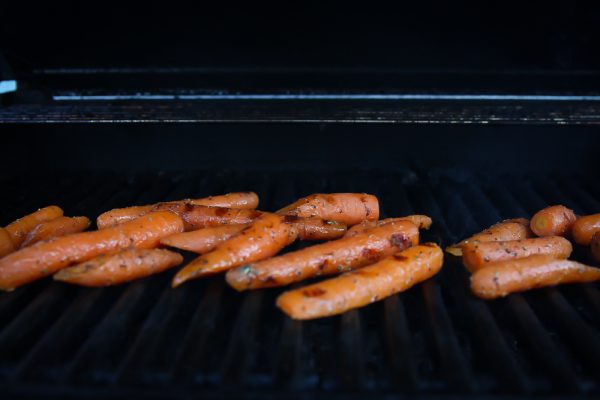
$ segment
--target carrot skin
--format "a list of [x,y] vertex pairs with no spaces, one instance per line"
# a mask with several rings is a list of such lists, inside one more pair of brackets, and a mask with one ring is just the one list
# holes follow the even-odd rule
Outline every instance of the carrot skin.
[[344,236],[347,230],[347,225],[336,221],[329,221],[314,217],[312,218],[302,218],[286,215],[284,218],[284,222],[294,225],[298,233],[298,239],[303,241],[326,240],[336,239]]
[[46,222],[59,217],[63,215],[63,211],[60,207],[54,206],[49,206],[38,210],[13,222],[5,227],[11,238],[15,248],[19,248],[29,232],[42,222]]
[[529,227],[529,220],[522,218],[505,220],[490,227],[481,232],[474,235],[456,244],[447,247],[445,251],[455,256],[462,256],[463,252],[462,247],[470,243],[479,243],[499,241],[503,241],[520,240],[532,237],[534,236]]
[[83,286],[94,287],[110,286],[134,280],[158,273],[180,264],[184,260],[180,254],[162,249],[144,249],[130,248],[115,254],[100,256],[80,264],[60,270],[52,278],[56,280]]
[[596,232],[593,236],[590,244],[591,248],[591,252],[594,259],[598,262],[600,262],[600,232]]
[[180,233],[161,239],[161,244],[172,247],[201,254],[207,253],[215,248],[220,244],[239,233],[250,224],[233,224],[220,226],[204,228],[193,231]]
[[210,227],[233,224],[246,224],[253,221],[265,213],[250,209],[238,209],[197,205],[186,203],[174,203],[162,203],[153,209],[157,211],[170,211],[180,216],[184,222],[185,231],[190,231]]
[[541,237],[552,236],[570,237],[572,227],[577,218],[573,210],[561,205],[557,205],[555,206],[548,207],[539,211],[532,217],[530,226],[532,231],[537,235]]
[[577,219],[573,224],[571,233],[575,242],[581,245],[589,245],[592,239],[592,237],[596,232],[600,232],[600,214],[594,214],[592,215],[584,216]]
[[351,237],[362,231],[387,224],[387,223],[401,221],[409,221],[416,225],[419,229],[423,229],[427,230],[431,227],[432,222],[431,218],[425,215],[410,215],[405,217],[389,218],[385,219],[376,221],[364,221],[356,225],[352,226],[344,236],[347,237]]
[[154,248],[160,244],[160,239],[166,236],[183,231],[183,223],[177,215],[169,212],[153,212],[139,218],[114,227],[98,231],[85,232],[68,235],[37,243],[33,245],[10,254],[0,260],[0,290],[9,290],[52,274],[65,267],[88,260],[103,254],[111,254],[130,247],[147,248]]
[[567,283],[580,283],[600,280],[600,269],[587,266],[571,260],[557,259],[548,255],[533,255],[526,258],[495,263],[477,271],[471,276],[471,291],[478,297],[485,299],[492,299],[505,296],[510,293]]
[[552,237],[535,238],[512,241],[476,243],[474,242],[463,246],[463,263],[468,270],[472,273],[492,263],[502,261],[527,257],[536,254],[546,254],[551,255],[555,258],[565,259],[569,257],[572,251],[572,245],[567,239],[557,236]]
[[41,223],[28,233],[27,237],[22,243],[21,248],[29,246],[40,241],[47,240],[52,238],[74,233],[82,232],[88,228],[90,224],[90,220],[86,217],[68,217],[62,216],[46,222]]
[[0,227],[0,258],[8,254],[12,253],[15,249],[15,247],[12,241],[12,239],[9,233],[5,229]]
[[294,319],[304,320],[336,315],[352,309],[364,306],[392,295],[406,290],[418,283],[428,279],[440,271],[443,263],[443,252],[436,244],[428,243],[406,249],[392,256],[383,259],[376,263],[354,271],[348,272],[334,278],[286,292],[279,296],[276,305],[289,316]]
[[418,243],[419,233],[418,228],[412,223],[408,221],[398,221],[368,230],[349,238],[343,238],[309,247],[256,263],[233,269],[227,272],[226,280],[232,287],[239,291],[267,287],[282,286],[316,276],[323,275],[329,275],[363,267]]

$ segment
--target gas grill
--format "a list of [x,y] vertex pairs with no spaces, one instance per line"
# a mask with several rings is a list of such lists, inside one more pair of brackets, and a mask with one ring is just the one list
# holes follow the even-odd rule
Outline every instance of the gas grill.
[[[475,10],[443,7],[420,32],[419,5],[364,17],[362,11],[320,5],[317,12],[296,10],[302,23],[314,27],[310,32],[285,26],[297,19],[257,13],[249,20],[245,11],[219,13],[215,4],[202,12],[196,25],[184,11],[171,20],[150,5],[139,20],[123,13],[91,15],[65,2],[47,9],[50,18],[31,16],[14,4],[7,12],[15,17],[0,28],[4,37],[17,30],[20,15],[26,15],[49,37],[26,32],[0,50],[0,78],[4,82],[0,110],[3,155],[0,161],[0,225],[48,204],[59,204],[67,214],[94,217],[111,208],[238,191],[254,190],[261,198],[260,210],[276,210],[305,195],[318,192],[368,192],[380,198],[382,218],[417,213],[430,215],[435,223],[421,238],[447,246],[504,218],[527,217],[549,204],[564,204],[580,215],[600,212],[600,134],[600,61],[593,49],[598,37],[598,13],[579,4],[549,10],[538,19],[539,33],[527,31],[536,7],[519,5],[524,16],[497,9],[497,19],[478,21]],[[274,306],[281,288],[238,293],[228,287],[221,276],[193,281],[171,290],[172,271],[116,287],[97,289],[75,287],[45,279],[0,296],[0,391],[2,398],[172,398],[409,398],[588,398],[600,395],[600,287],[597,283],[540,289],[485,302],[469,294],[469,276],[459,261],[448,256],[439,275],[405,292],[340,316],[305,322],[292,321]],[[486,30],[486,24],[506,24],[505,18],[513,19],[512,32]],[[572,258],[593,264],[585,249],[577,247]],[[215,38],[214,31],[225,18],[234,27]],[[261,26],[274,23],[282,39]],[[84,30],[100,21],[111,29]],[[472,26],[471,31],[451,31],[454,26]],[[199,54],[194,40],[202,41],[205,53]],[[69,43],[75,30],[84,38]],[[299,53],[280,50],[287,43]],[[162,29],[145,27],[160,21]],[[47,47],[60,42],[65,48]]]

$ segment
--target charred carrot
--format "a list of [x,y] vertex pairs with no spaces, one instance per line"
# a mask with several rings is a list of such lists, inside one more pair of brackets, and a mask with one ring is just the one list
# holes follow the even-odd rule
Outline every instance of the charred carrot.
[[298,238],[305,241],[322,240],[330,240],[340,238],[346,233],[347,229],[346,224],[335,221],[330,221],[319,218],[301,218],[293,216],[285,216],[283,220],[287,223],[293,224],[296,228],[298,232]]
[[329,275],[363,267],[418,243],[419,233],[418,228],[412,223],[408,221],[398,221],[368,230],[353,236],[323,243],[256,263],[233,269],[228,272],[226,276],[227,282],[238,291],[267,287],[282,286],[316,276],[323,275]]
[[352,309],[364,306],[392,295],[406,290],[438,273],[443,263],[443,252],[436,244],[427,243],[409,248],[369,266],[343,274],[334,278],[286,292],[279,296],[277,300],[277,306],[293,319],[303,320],[336,315]]
[[287,215],[305,218],[317,217],[322,219],[340,222],[351,226],[366,220],[375,220],[379,219],[379,206],[378,199],[372,195],[356,193],[334,193],[330,194],[314,194],[303,198],[276,212],[281,215]]
[[533,255],[529,257],[496,263],[475,272],[471,277],[471,290],[477,296],[484,299],[492,299],[505,296],[510,293],[566,283],[575,283],[590,282],[600,280],[600,269],[587,266],[578,262],[555,258],[548,255]]
[[114,253],[129,247],[150,248],[158,246],[161,238],[183,231],[183,223],[177,215],[169,212],[153,212],[139,218],[114,227],[98,231],[77,233],[40,242],[10,254],[0,260],[0,290],[11,290],[17,287],[52,274],[65,267],[91,259],[100,255]]
[[600,232],[600,214],[592,214],[594,215],[589,215],[578,218],[572,225],[572,235],[575,242],[581,245],[589,245],[592,239],[592,237],[596,232]]
[[537,235],[541,237],[550,236],[561,236],[566,237],[570,236],[571,230],[572,227],[577,218],[574,212],[570,209],[561,205],[550,206],[539,211],[532,217],[530,226],[532,231]]
[[2,257],[14,251],[15,247],[12,241],[12,239],[10,235],[5,229],[0,227],[0,257]]
[[533,235],[529,228],[529,220],[522,218],[513,219],[505,220],[490,227],[485,230],[470,237],[456,244],[446,247],[445,251],[455,256],[462,256],[463,252],[462,247],[469,243],[480,243],[498,241],[522,240],[533,236]]
[[592,255],[596,261],[600,262],[600,232],[596,232],[592,238],[591,243],[591,249]]
[[52,278],[56,280],[84,286],[97,287],[114,285],[134,280],[158,273],[180,264],[184,260],[180,254],[162,249],[143,249],[131,248],[112,255],[105,255],[94,258],[86,262],[60,270]]
[[553,256],[555,258],[565,259],[569,257],[572,251],[572,245],[567,239],[557,236],[552,237],[534,238],[520,240],[499,242],[469,243],[463,247],[463,263],[470,272],[474,272],[492,263],[502,261],[527,257],[536,254],[545,254]]
[[206,253],[212,250],[220,244],[239,233],[250,224],[233,224],[214,227],[204,228],[189,232],[180,233],[161,239],[161,244],[200,254]]
[[425,215],[410,215],[405,217],[389,218],[385,219],[376,221],[364,221],[354,226],[349,229],[345,236],[349,237],[353,236],[359,232],[378,226],[381,226],[391,222],[402,221],[409,221],[416,225],[419,229],[423,229],[427,230],[431,227],[432,222],[431,218]]
[[[217,207],[245,209],[255,209],[258,205],[259,199],[255,192],[237,192],[216,196],[210,196],[205,198],[193,199],[186,199],[170,203],[176,203]],[[97,223],[98,229],[102,229],[137,218],[149,212],[158,210],[163,203],[159,203],[143,206],[136,206],[110,210],[100,215],[97,219]]]
[[90,220],[86,217],[68,217],[62,216],[46,222],[41,223],[29,232],[22,244],[21,248],[31,245],[40,241],[47,240],[52,238],[74,233],[81,232],[88,228],[90,224]]
[[274,255],[284,247],[296,239],[297,233],[293,226],[284,222],[282,217],[274,214],[264,214],[239,234],[217,246],[215,250],[196,259],[179,271],[173,279],[172,286],[176,287],[188,280],[222,272],[234,267],[264,259]]
[[63,211],[60,207],[54,206],[47,206],[49,207],[41,208],[33,213],[19,219],[6,226],[5,228],[12,240],[13,245],[18,248],[26,238],[27,234],[39,224],[43,222],[46,222],[59,217],[63,215]]
[[244,224],[249,223],[261,216],[264,212],[250,209],[238,209],[197,205],[193,205],[186,203],[162,203],[154,209],[158,211],[170,211],[180,216],[184,222],[185,231],[190,231],[210,227],[233,224]]

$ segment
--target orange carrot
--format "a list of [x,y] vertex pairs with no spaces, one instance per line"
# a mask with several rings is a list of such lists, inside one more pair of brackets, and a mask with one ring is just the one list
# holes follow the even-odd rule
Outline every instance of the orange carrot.
[[600,231],[596,232],[592,238],[591,243],[591,249],[592,255],[596,261],[600,262]]
[[565,259],[569,257],[572,251],[572,245],[567,239],[557,236],[538,238],[498,242],[469,243],[463,246],[463,262],[465,266],[470,272],[474,272],[492,263],[502,261],[527,257],[536,254],[545,254],[553,256],[555,258]]
[[161,244],[200,254],[206,253],[212,250],[220,244],[239,233],[250,224],[233,224],[220,226],[204,228],[189,232],[180,233],[161,239]]
[[56,280],[84,286],[97,287],[114,285],[134,280],[158,273],[180,264],[183,260],[182,255],[163,249],[143,249],[131,248],[112,255],[105,255],[94,258],[86,262],[60,270],[52,278]]
[[591,241],[592,237],[596,232],[600,232],[600,214],[595,214],[591,215],[585,216],[579,218],[573,223],[572,228],[572,235],[575,242],[581,245],[589,245]]
[[21,248],[26,247],[35,243],[53,238],[83,231],[89,227],[91,221],[86,217],[68,217],[62,216],[46,222],[41,223],[29,232],[22,244]]
[[162,203],[154,209],[158,211],[170,211],[180,216],[184,222],[184,227],[185,231],[189,231],[209,227],[233,224],[244,224],[249,223],[261,216],[264,212],[250,209],[238,209],[197,205],[193,205],[186,203]]
[[[168,203],[176,203],[217,207],[223,207],[243,209],[255,209],[258,205],[259,199],[255,192],[237,192],[218,196],[210,196],[205,198],[193,199],[186,199]],[[136,206],[110,210],[100,215],[97,219],[97,223],[98,229],[102,229],[116,225],[139,217],[149,212],[159,210],[162,203],[158,203],[144,206]]]
[[218,245],[215,250],[196,259],[179,271],[173,280],[172,286],[176,287],[188,280],[222,272],[234,267],[264,259],[274,255],[297,238],[297,232],[293,226],[284,222],[282,217],[274,214],[265,213],[239,234]]
[[14,251],[15,247],[12,241],[12,239],[9,233],[5,229],[0,227],[0,258]]
[[343,236],[347,230],[346,224],[335,221],[329,221],[318,218],[301,218],[293,216],[285,216],[283,220],[287,223],[293,224],[296,228],[298,232],[298,238],[305,241],[320,240],[329,240],[336,239]]
[[566,237],[570,236],[572,226],[577,217],[571,209],[561,205],[554,206],[548,207],[539,211],[532,217],[530,226],[532,231],[537,235],[541,237],[550,236],[561,236]]
[[378,199],[374,196],[366,194],[354,193],[335,193],[331,194],[314,194],[301,199],[276,212],[281,215],[287,215],[307,218],[314,217],[318,217],[322,219],[340,222],[349,225],[354,225],[365,220],[377,220],[379,217],[379,206]]
[[63,215],[63,211],[60,207],[54,206],[47,206],[49,207],[42,208],[32,213],[13,222],[5,227],[11,238],[15,248],[19,247],[25,239],[28,233],[40,223],[49,221]]
[[150,248],[158,246],[161,238],[179,232],[183,231],[183,223],[177,215],[169,212],[153,212],[139,218],[114,227],[98,231],[77,233],[40,242],[10,254],[0,260],[0,290],[11,290],[17,287],[52,274],[61,269],[70,265],[88,260],[103,254],[111,254],[129,247]]
[[392,295],[406,290],[438,273],[443,263],[443,252],[436,244],[428,243],[409,248],[369,266],[343,274],[334,278],[286,292],[279,296],[276,305],[292,318],[303,320],[336,315],[355,308],[364,306]]
[[567,283],[590,282],[600,280],[600,269],[587,266],[578,262],[555,258],[548,255],[533,255],[529,257],[496,263],[475,272],[471,277],[471,290],[477,296],[484,299],[492,299],[505,296],[510,293]]
[[364,221],[354,226],[349,229],[345,236],[349,237],[353,236],[359,232],[378,226],[381,226],[391,222],[402,221],[409,221],[416,225],[419,229],[423,229],[427,230],[431,227],[432,222],[431,218],[425,215],[410,215],[405,217],[389,218],[385,219],[376,221]]
[[505,220],[492,226],[487,229],[468,238],[456,244],[447,247],[445,251],[455,256],[462,256],[463,252],[462,247],[469,243],[480,243],[498,241],[506,241],[526,239],[533,236],[533,235],[529,228],[529,220],[522,218],[513,219]]
[[394,222],[362,232],[352,237],[340,239],[312,246],[253,264],[249,264],[229,271],[226,276],[227,282],[238,291],[265,287],[282,286],[319,275],[328,275],[363,267],[418,243],[419,232],[417,227],[409,221]]

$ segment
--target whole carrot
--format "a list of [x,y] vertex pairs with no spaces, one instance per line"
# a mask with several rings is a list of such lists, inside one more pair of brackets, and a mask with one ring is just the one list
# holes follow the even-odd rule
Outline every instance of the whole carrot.
[[60,270],[53,276],[54,280],[85,286],[96,287],[115,285],[155,274],[180,264],[183,260],[182,255],[163,249],[146,249],[130,248],[115,254],[99,256],[83,263]]
[[154,212],[114,227],[98,231],[77,233],[40,242],[10,254],[0,260],[0,290],[11,290],[17,287],[52,274],[65,267],[91,259],[100,255],[114,253],[129,247],[150,248],[158,246],[161,238],[179,232],[183,231],[183,223],[177,215],[169,212]]
[[188,280],[222,272],[234,267],[260,260],[270,257],[295,240],[297,233],[293,226],[285,223],[282,217],[274,214],[264,214],[256,220],[239,234],[220,244],[213,251],[203,255],[190,263],[177,273],[173,279],[172,286],[175,287]]
[[233,224],[244,224],[249,223],[261,216],[263,212],[251,209],[238,209],[198,205],[194,205],[187,203],[162,203],[153,209],[159,211],[170,211],[180,216],[184,222],[185,231],[197,230],[202,228]]
[[310,319],[324,317],[339,314],[351,309],[364,306],[392,295],[406,290],[438,273],[443,263],[443,252],[436,244],[428,243],[409,248],[369,266],[343,274],[334,278],[286,292],[279,296],[277,300],[277,306],[293,319]]
[[49,206],[40,209],[11,223],[5,227],[11,238],[15,248],[19,248],[29,232],[42,222],[46,222],[59,217],[63,215],[63,211],[60,207],[54,206]]
[[86,217],[68,217],[62,216],[49,221],[41,223],[29,232],[22,244],[21,248],[26,247],[35,243],[53,238],[83,231],[89,227],[91,221]]
[[572,227],[577,218],[574,212],[570,209],[562,205],[550,206],[539,211],[532,217],[530,226],[532,231],[537,235],[541,237],[550,236],[561,236],[566,237],[570,236]]
[[305,241],[322,240],[330,240],[340,238],[346,233],[347,229],[346,224],[335,221],[330,221],[315,217],[311,218],[301,218],[294,216],[286,216],[284,218],[284,222],[294,225],[298,233],[298,239]]
[[[255,209],[258,205],[259,199],[255,192],[237,192],[216,196],[212,196],[196,199],[185,199],[178,201],[167,203],[176,203],[217,207],[248,209]],[[106,212],[100,215],[97,219],[97,223],[98,229],[102,229],[137,218],[149,212],[158,210],[163,203],[157,203],[155,204],[115,209]]]
[[596,261],[600,262],[600,232],[596,232],[592,238],[591,243],[591,251],[592,255]]
[[432,222],[431,218],[425,215],[410,215],[405,217],[389,218],[385,219],[376,221],[364,221],[354,226],[349,229],[345,236],[348,237],[354,236],[356,234],[365,230],[370,229],[377,226],[381,226],[391,222],[404,221],[409,221],[416,225],[419,229],[423,229],[427,230],[431,227]]
[[161,244],[172,247],[201,254],[207,253],[225,241],[238,234],[250,224],[233,224],[199,229],[194,231],[179,233],[161,239]]
[[14,251],[15,247],[12,241],[12,239],[10,235],[5,229],[0,227],[0,258]]
[[295,282],[321,275],[329,275],[363,267],[418,243],[419,233],[418,228],[412,223],[408,221],[398,221],[368,230],[351,237],[338,239],[302,249],[253,264],[249,264],[229,271],[226,276],[227,282],[238,291],[267,287],[282,286]]
[[462,256],[463,252],[462,247],[470,243],[480,243],[498,241],[506,241],[526,239],[533,236],[533,234],[529,228],[529,220],[522,218],[513,219],[505,220],[490,227],[481,232],[474,235],[456,244],[447,247],[445,251],[455,256]]
[[600,280],[600,269],[587,266],[578,262],[555,258],[548,255],[533,255],[526,258],[499,262],[477,271],[471,277],[471,290],[477,296],[484,299],[492,299],[505,296],[510,293],[567,283],[590,282]]
[[557,236],[552,237],[535,238],[511,241],[496,242],[472,243],[463,246],[463,262],[469,271],[473,272],[495,262],[527,257],[536,254],[547,254],[556,258],[565,259],[569,257],[572,251],[572,245],[567,239]]
[[578,218],[572,225],[572,235],[575,242],[581,245],[589,245],[592,239],[592,237],[596,232],[600,232],[600,214],[592,214],[594,215],[589,215]]
[[366,220],[375,220],[379,219],[379,206],[378,199],[372,195],[357,193],[334,193],[330,194],[314,194],[303,198],[276,212],[281,215],[288,215],[306,218],[317,217],[322,219],[340,222],[351,226]]

